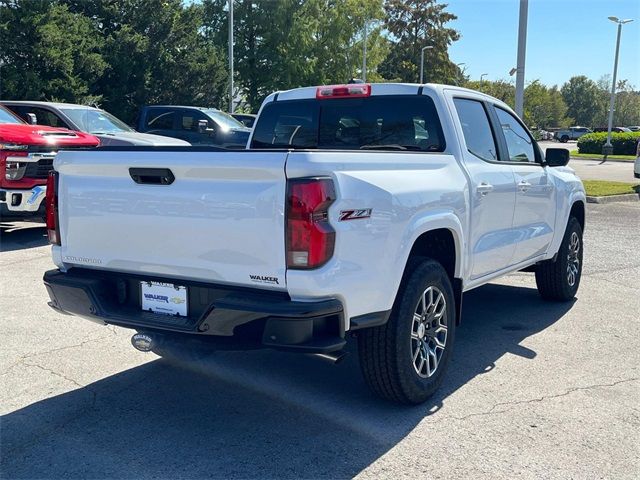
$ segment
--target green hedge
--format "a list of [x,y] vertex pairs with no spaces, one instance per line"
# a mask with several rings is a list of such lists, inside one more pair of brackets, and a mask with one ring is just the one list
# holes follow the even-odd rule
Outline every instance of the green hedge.
[[[613,155],[636,155],[637,144],[640,140],[640,132],[614,132],[612,135]],[[606,142],[607,136],[607,132],[600,132],[583,135],[579,138],[577,144],[579,153],[598,154],[602,154],[602,147]]]

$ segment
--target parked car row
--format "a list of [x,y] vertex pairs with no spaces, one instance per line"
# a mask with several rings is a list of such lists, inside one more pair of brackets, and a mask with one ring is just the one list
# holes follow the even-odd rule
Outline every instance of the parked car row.
[[125,146],[170,147],[205,146],[216,146],[234,149],[245,148],[255,116],[246,114],[237,114],[235,118],[217,109],[185,106],[147,106],[142,108],[137,118],[135,129],[111,114],[98,108],[82,105],[52,102],[30,101],[4,101],[0,101],[0,219],[42,216],[46,179],[59,149]]
[[[576,140],[587,133],[602,132],[608,132],[608,127],[604,126],[591,129],[579,126],[575,126],[567,129],[561,129],[556,131],[553,136],[556,140],[565,143],[570,140]],[[630,132],[640,131],[640,126],[630,126],[628,127],[612,127],[611,131],[615,133]]]
[[45,187],[49,173],[52,169],[54,159],[59,149],[93,148],[100,144],[100,140],[91,134],[43,125],[35,125],[26,122],[4,107],[0,106],[0,219],[8,217],[26,217],[44,214],[44,205]]

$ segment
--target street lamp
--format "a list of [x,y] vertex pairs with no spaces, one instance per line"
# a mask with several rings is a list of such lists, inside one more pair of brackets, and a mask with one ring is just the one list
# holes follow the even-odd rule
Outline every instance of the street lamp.
[[615,54],[613,76],[612,81],[610,103],[608,119],[607,140],[603,147],[602,152],[605,157],[606,162],[606,155],[611,155],[613,152],[613,147],[611,143],[611,133],[613,121],[613,113],[615,102],[615,95],[617,71],[618,63],[621,34],[622,25],[632,22],[632,19],[621,20],[616,17],[612,16],[607,18],[618,25],[617,32],[617,37]]
[[434,46],[426,46],[421,49],[421,54],[420,73],[420,84],[424,83],[423,82],[424,70],[424,54],[425,50],[434,48],[432,47]]
[[482,75],[481,73],[480,79],[481,84],[483,81],[483,77],[488,75],[488,73],[484,73]]
[[233,79],[234,69],[234,53],[233,22],[233,0],[228,0],[228,40],[229,74],[229,113],[234,113],[234,107],[233,103],[234,99],[234,83]]
[[515,97],[514,111],[522,119],[524,112],[523,108],[524,104],[524,91],[525,69],[526,44],[527,36],[528,6],[528,0],[520,0],[518,38],[516,76]]

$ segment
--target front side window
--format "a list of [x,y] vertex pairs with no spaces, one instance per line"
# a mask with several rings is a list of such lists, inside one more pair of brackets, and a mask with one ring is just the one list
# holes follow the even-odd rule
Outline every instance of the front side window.
[[274,102],[265,106],[257,122],[251,148],[309,148],[360,150],[397,150],[439,152],[444,150],[445,144],[440,122],[432,100],[426,96],[405,96],[375,96],[363,98],[349,98],[318,100],[312,99]]
[[535,157],[533,141],[531,137],[528,133],[516,119],[515,117],[503,109],[496,107],[495,110],[502,128],[507,145],[508,153],[510,161],[515,162],[535,162]]
[[454,102],[462,128],[468,151],[474,155],[484,160],[493,161],[497,161],[498,158],[496,145],[488,116],[483,104],[479,101],[460,98],[455,98]]
[[199,132],[199,125],[202,120],[206,121],[207,128],[211,128],[213,127],[212,123],[205,114],[199,111],[195,110],[190,110],[182,113],[179,118],[179,129],[187,131]]

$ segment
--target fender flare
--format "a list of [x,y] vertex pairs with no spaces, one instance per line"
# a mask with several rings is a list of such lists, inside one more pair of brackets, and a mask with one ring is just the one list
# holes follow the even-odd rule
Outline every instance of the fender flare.
[[454,278],[461,278],[464,267],[463,261],[464,243],[463,228],[459,218],[453,212],[447,211],[435,213],[431,212],[423,216],[417,217],[411,220],[406,229],[400,245],[400,251],[398,256],[406,268],[410,253],[415,243],[420,236],[433,230],[445,229],[450,231],[454,240],[455,250],[455,259]]

